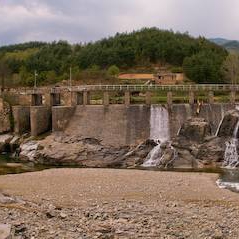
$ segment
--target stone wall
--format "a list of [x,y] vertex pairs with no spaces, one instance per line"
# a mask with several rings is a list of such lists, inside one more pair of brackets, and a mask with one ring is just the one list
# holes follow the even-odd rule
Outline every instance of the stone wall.
[[31,131],[30,130],[30,106],[13,106],[12,109],[14,121],[14,133],[22,135],[20,134]]
[[51,108],[46,106],[34,106],[30,107],[30,113],[31,131],[31,135],[33,136],[37,136],[50,130],[51,130],[51,124],[52,126],[51,119]]

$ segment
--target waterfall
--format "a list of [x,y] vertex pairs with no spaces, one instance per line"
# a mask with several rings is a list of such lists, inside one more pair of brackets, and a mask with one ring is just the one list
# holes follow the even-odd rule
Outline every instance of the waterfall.
[[233,133],[233,137],[225,143],[226,145],[226,149],[224,155],[224,161],[223,166],[230,168],[234,168],[238,166],[239,164],[238,152],[237,151],[238,141],[237,137],[239,128],[239,119],[236,125]]
[[151,106],[150,123],[150,139],[158,141],[156,140],[159,140],[162,144],[162,142],[166,142],[170,138],[169,125],[169,119],[168,110],[165,108],[161,106]]
[[159,166],[162,156],[161,144],[169,140],[170,139],[169,120],[169,115],[167,109],[161,106],[153,106],[152,104],[151,108],[150,121],[150,139],[154,140],[157,144],[149,153],[145,161],[142,166],[147,167]]

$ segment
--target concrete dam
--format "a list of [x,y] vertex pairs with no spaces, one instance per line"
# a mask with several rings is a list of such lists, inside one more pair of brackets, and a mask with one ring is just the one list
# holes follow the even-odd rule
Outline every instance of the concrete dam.
[[[30,131],[33,137],[52,130],[54,132],[63,131],[67,134],[88,138],[95,138],[101,140],[101,144],[112,145],[136,145],[147,139],[169,139],[175,137],[183,123],[190,117],[198,117],[205,118],[210,125],[214,134],[223,117],[227,111],[235,108],[236,102],[236,92],[239,88],[239,85],[194,85],[156,86],[135,85],[125,86],[115,86],[86,86],[69,88],[39,88],[25,91],[14,95],[15,99],[17,105],[12,107],[14,122],[14,130],[16,134],[22,134]],[[166,92],[167,98],[167,102],[163,105],[155,104],[151,104],[151,92]],[[173,93],[178,91],[183,92],[188,96],[188,103],[182,104],[175,104],[173,101]],[[110,104],[110,92],[122,92],[124,96],[124,104]],[[228,103],[214,103],[214,92],[226,92],[230,95]],[[131,104],[131,96],[135,91],[144,93],[145,99],[145,104]],[[101,105],[95,105],[91,104],[90,95],[94,91],[101,91],[103,96]],[[207,102],[198,104],[195,95],[198,91],[204,91],[208,96]]]

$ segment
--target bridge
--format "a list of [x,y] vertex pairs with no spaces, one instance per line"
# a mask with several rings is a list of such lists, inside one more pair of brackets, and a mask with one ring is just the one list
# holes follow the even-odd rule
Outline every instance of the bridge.
[[33,106],[42,105],[43,99],[44,98],[48,105],[52,106],[61,105],[61,97],[68,95],[67,103],[73,106],[76,105],[85,105],[90,104],[90,97],[91,93],[98,92],[103,93],[102,101],[104,105],[110,105],[110,99],[109,94],[113,92],[119,92],[124,93],[124,103],[128,106],[131,102],[131,95],[136,92],[144,94],[145,98],[145,104],[151,105],[151,99],[152,93],[160,95],[166,92],[167,96],[167,104],[170,105],[173,103],[173,94],[176,94],[178,92],[183,92],[188,94],[188,100],[189,104],[194,104],[195,100],[195,94],[198,92],[202,92],[207,95],[207,103],[214,103],[214,92],[229,93],[230,97],[230,103],[235,103],[236,97],[236,92],[239,91],[239,85],[223,84],[194,84],[190,85],[89,85],[73,86],[53,87],[23,88],[14,91],[16,94],[27,95],[31,95],[31,105]]

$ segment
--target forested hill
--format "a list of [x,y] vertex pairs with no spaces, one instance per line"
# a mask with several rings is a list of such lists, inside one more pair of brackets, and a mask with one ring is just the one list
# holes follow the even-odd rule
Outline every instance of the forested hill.
[[0,62],[2,71],[8,72],[8,79],[16,84],[25,85],[33,85],[34,71],[38,71],[38,79],[40,84],[44,84],[53,83],[61,80],[68,79],[70,65],[72,68],[72,75],[76,79],[81,77],[82,72],[91,74],[101,73],[107,70],[110,66],[114,65],[121,69],[125,70],[139,66],[148,66],[153,64],[168,65],[182,67],[189,78],[197,82],[217,82],[222,80],[220,73],[220,68],[228,53],[225,49],[203,38],[193,38],[187,34],[175,33],[172,31],[160,30],[156,28],[145,28],[141,30],[128,33],[117,34],[113,37],[106,38],[98,41],[85,44],[79,44],[71,45],[65,41],[53,42],[54,43],[32,42],[2,47],[0,49]]
[[239,41],[235,40],[229,40],[222,38],[212,38],[214,39],[209,39],[210,41],[219,45],[225,48],[230,52],[235,53],[239,53]]

